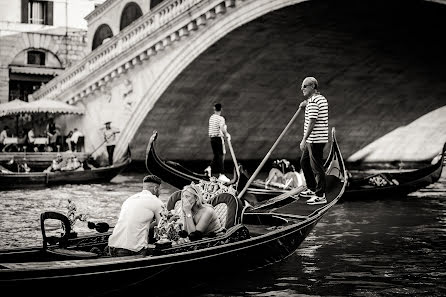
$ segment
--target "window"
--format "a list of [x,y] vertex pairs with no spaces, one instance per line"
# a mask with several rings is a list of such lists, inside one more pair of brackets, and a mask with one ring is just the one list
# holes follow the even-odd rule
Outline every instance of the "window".
[[46,6],[46,2],[38,1],[30,1],[28,4],[28,12],[29,16],[28,17],[29,23],[36,24],[44,24],[45,18]]
[[49,25],[53,25],[53,1],[23,0],[21,0],[22,6],[22,23],[39,24]]
[[38,65],[45,65],[45,54],[44,52],[36,51],[28,51],[27,56],[27,64]]

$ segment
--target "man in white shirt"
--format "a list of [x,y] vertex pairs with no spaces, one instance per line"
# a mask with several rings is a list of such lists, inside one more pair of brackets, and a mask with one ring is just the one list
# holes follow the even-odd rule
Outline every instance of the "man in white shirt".
[[73,133],[70,138],[72,150],[75,151],[80,152],[81,150],[80,146],[78,146],[78,142],[79,138],[80,137],[84,135],[76,128],[74,128]]
[[154,175],[148,175],[143,180],[143,190],[140,192],[126,199],[122,205],[120,214],[116,225],[113,230],[113,232],[108,241],[108,253],[112,256],[146,255],[147,248],[148,244],[149,230],[159,223],[164,203],[158,198],[160,186],[162,182],[160,178]]
[[109,121],[105,123],[105,129],[103,133],[104,139],[105,143],[106,141],[106,146],[108,154],[109,166],[113,165],[113,158],[114,150],[116,143],[116,134],[121,132],[117,129],[111,127],[111,122]]

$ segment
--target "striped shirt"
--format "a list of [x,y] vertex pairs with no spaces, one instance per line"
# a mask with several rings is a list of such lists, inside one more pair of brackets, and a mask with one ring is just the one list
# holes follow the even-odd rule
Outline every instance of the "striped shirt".
[[306,135],[310,119],[316,119],[316,122],[312,131],[307,140],[307,142],[312,143],[328,143],[328,103],[325,97],[320,94],[315,94],[309,99],[305,109],[304,135]]
[[221,115],[213,114],[209,119],[209,124],[208,133],[209,137],[219,137],[223,136],[223,134],[221,130],[222,128],[225,124],[225,119]]

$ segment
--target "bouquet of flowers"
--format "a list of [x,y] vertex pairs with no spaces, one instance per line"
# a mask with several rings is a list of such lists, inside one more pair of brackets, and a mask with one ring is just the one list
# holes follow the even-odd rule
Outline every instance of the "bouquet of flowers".
[[176,214],[174,210],[169,211],[164,207],[161,213],[161,220],[155,228],[155,239],[159,242],[171,241],[174,244],[178,244],[188,240],[187,239],[182,237],[184,232],[183,227],[183,221],[178,214]]

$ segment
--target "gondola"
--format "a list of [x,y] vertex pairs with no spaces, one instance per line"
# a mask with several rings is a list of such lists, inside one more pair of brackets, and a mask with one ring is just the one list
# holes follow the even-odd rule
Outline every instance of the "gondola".
[[[193,182],[197,183],[201,180],[209,181],[209,176],[191,171],[180,164],[176,162],[162,160],[156,153],[156,141],[158,136],[158,132],[154,131],[149,141],[146,151],[146,167],[149,172],[158,176],[164,181],[180,189],[185,186]],[[249,186],[244,197],[248,202],[261,202],[272,198],[282,194],[287,193],[291,196],[296,194],[300,191],[295,191],[295,189],[288,190],[259,187],[254,185],[255,186]],[[249,179],[249,175],[240,167],[240,176],[236,176],[231,180],[240,191]],[[335,130],[333,127],[332,132],[333,146],[332,144],[330,151],[330,155],[335,155],[338,146],[336,142]],[[326,164],[327,171],[330,166],[331,158],[327,158]]]
[[[324,214],[338,202],[344,192],[347,182],[346,172],[340,150],[336,147],[336,151],[333,155],[328,177],[329,191],[326,204],[318,205],[307,205],[304,199],[295,198],[285,204],[279,196],[255,207],[245,206],[236,196],[226,193],[221,193],[212,198],[209,203],[217,207],[222,203],[228,207],[222,219],[227,230],[224,234],[216,237],[174,244],[170,241],[156,242],[150,246],[148,255],[142,256],[110,257],[100,253],[106,246],[110,232],[93,234],[86,236],[71,236],[70,222],[65,215],[55,212],[46,212],[41,214],[42,246],[9,250],[0,250],[0,291],[11,292],[20,296],[31,292],[35,295],[42,293],[46,296],[87,296],[99,294],[110,295],[110,294],[125,295],[145,289],[149,294],[176,286],[181,291],[182,281],[189,288],[196,282],[202,282],[208,278],[227,277],[236,273],[254,270],[279,262],[293,254]],[[51,235],[45,229],[45,220],[58,220],[64,226],[62,235]],[[171,195],[169,202],[178,196],[177,192]]]
[[[349,181],[345,192],[343,196],[343,200],[352,199],[376,199],[384,197],[403,197],[438,181],[442,173],[444,160],[446,155],[446,142],[440,153],[432,159],[431,165],[418,169],[399,172],[381,172],[360,176],[351,176],[351,172],[348,172],[349,176]],[[264,181],[258,179],[252,182],[252,186],[261,189],[285,192],[292,189],[271,185],[266,185]]]
[[127,154],[123,161],[116,163],[111,166],[100,167],[96,168],[86,169],[79,171],[67,171],[45,172],[9,172],[5,170],[0,170],[0,189],[3,190],[18,189],[38,187],[44,187],[67,184],[83,184],[108,182],[123,171],[131,161],[131,154],[129,148]]

